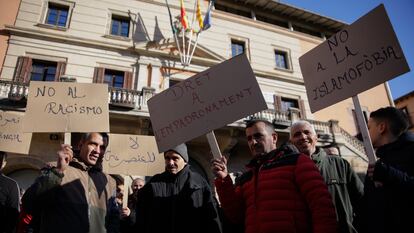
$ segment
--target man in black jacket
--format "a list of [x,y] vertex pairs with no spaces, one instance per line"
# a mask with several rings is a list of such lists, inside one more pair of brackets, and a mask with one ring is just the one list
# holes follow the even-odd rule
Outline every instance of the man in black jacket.
[[393,107],[381,108],[371,113],[368,123],[369,132],[373,146],[376,150],[376,154],[378,159],[375,165],[368,166],[367,177],[365,180],[365,193],[362,205],[361,212],[362,217],[360,221],[361,228],[360,232],[373,232],[377,233],[388,232],[412,232],[414,226],[412,222],[414,218],[414,134],[407,132],[408,124],[407,118],[402,111]]
[[188,162],[188,156],[186,144],[181,144],[174,148],[164,152],[165,166],[165,172],[155,175],[140,191],[136,208],[136,232],[142,232],[147,233],[152,232],[157,233],[161,232],[178,233],[196,232],[207,233],[221,233],[221,227],[217,211],[210,187],[206,180],[196,173],[191,171]]
[[9,233],[14,232],[17,223],[19,212],[19,188],[17,183],[12,179],[4,175],[2,171],[6,164],[6,159],[7,155],[4,151],[0,151],[0,221],[2,222],[0,225],[0,233]]

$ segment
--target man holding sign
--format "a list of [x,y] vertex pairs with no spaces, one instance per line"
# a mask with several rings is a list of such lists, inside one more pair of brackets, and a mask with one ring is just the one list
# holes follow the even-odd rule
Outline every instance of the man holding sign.
[[213,198],[210,187],[206,180],[197,173],[190,170],[190,166],[187,164],[189,158],[186,145],[181,144],[164,152],[165,166],[165,172],[156,175],[143,187],[138,195],[138,202],[136,208],[136,213],[137,217],[136,224],[136,232],[150,233],[151,232],[158,233],[162,232],[179,233],[188,233],[192,232],[207,233],[220,233],[222,232],[217,210]]
[[27,213],[36,213],[40,223],[39,232],[53,232],[70,233],[77,232],[81,233],[94,232],[119,232],[119,212],[115,211],[111,211],[111,202],[115,200],[116,190],[116,184],[113,178],[102,172],[102,161],[104,153],[108,144],[108,138],[106,133],[84,133],[79,144],[79,153],[74,154],[71,146],[63,144],[58,152],[57,166],[46,170],[26,192],[23,198],[23,204]]
[[368,125],[370,136],[378,158],[377,162],[373,166],[369,166],[365,183],[365,193],[362,211],[361,228],[360,232],[373,232],[377,233],[386,232],[412,232],[414,228],[412,222],[414,218],[414,135],[407,131],[408,123],[406,116],[402,111],[393,107],[381,108],[371,113]]
[[276,149],[277,135],[272,124],[264,120],[254,120],[246,124],[246,134],[249,147],[253,158],[247,166],[248,171],[242,174],[236,181],[235,187],[227,171],[227,161],[224,157],[213,160],[212,169],[216,176],[215,183],[224,212],[231,222],[237,224],[245,223],[245,233],[284,232],[293,232],[302,233],[309,232],[330,233],[337,232],[336,216],[330,195],[324,182],[319,172],[309,157],[296,151],[293,146],[285,145]]

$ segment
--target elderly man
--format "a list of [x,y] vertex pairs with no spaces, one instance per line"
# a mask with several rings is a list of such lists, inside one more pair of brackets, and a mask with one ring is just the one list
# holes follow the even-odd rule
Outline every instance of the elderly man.
[[247,166],[248,170],[239,177],[234,186],[227,170],[227,161],[224,157],[212,161],[212,168],[216,178],[215,183],[219,197],[225,216],[234,224],[244,224],[246,233],[259,233],[290,232],[303,233],[308,232],[321,233],[338,232],[333,204],[326,186],[319,172],[309,157],[297,152],[287,145],[276,149],[277,135],[272,124],[264,120],[254,120],[246,124],[246,135],[249,148],[253,158]]
[[158,233],[162,232],[177,233],[188,233],[192,232],[207,233],[221,233],[221,226],[216,207],[209,184],[201,175],[190,170],[188,163],[189,158],[186,145],[182,143],[176,147],[164,152],[165,166],[165,172],[156,175],[139,191],[136,212],[137,217],[136,224],[136,232],[142,232],[147,233],[151,232]]
[[298,150],[311,158],[315,163],[328,186],[328,189],[332,196],[336,211],[340,233],[353,233],[357,232],[353,224],[354,214],[357,203],[361,200],[363,193],[363,184],[348,162],[344,159],[338,156],[328,156],[322,148],[315,147],[318,139],[317,135],[312,125],[306,121],[295,121],[290,128],[290,140],[292,144],[296,146]]
[[70,145],[63,144],[58,152],[57,166],[46,170],[26,192],[23,198],[23,205],[28,213],[34,213],[40,223],[39,228],[39,232],[50,233],[55,232],[68,233],[79,232],[77,233],[98,232],[119,232],[119,212],[111,211],[111,205],[115,199],[116,191],[116,184],[114,179],[110,176],[102,172],[102,160],[108,141],[108,136],[104,133],[87,133],[83,135],[78,147],[79,153],[74,154]]
[[412,232],[414,228],[413,220],[414,218],[414,134],[406,130],[409,126],[406,114],[399,109],[392,107],[387,107],[371,112],[368,124],[369,131],[373,147],[376,149],[376,155],[378,159],[374,166],[369,166],[365,183],[365,193],[362,205],[361,220],[361,232],[366,233],[373,232],[377,233],[394,232]]

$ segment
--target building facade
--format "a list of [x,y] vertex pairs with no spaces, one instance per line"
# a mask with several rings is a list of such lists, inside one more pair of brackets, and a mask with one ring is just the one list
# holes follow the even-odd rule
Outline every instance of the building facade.
[[396,99],[395,100],[394,102],[396,107],[402,110],[407,115],[409,122],[409,131],[414,132],[414,126],[413,128],[414,118],[414,91],[411,92],[406,94]]
[[[148,99],[172,85],[241,53],[246,53],[269,109],[258,113],[253,117],[263,117],[273,121],[278,129],[280,144],[288,139],[288,126],[296,119],[307,119],[313,123],[321,139],[321,145],[334,143],[340,147],[341,153],[361,173],[365,172],[367,160],[361,143],[353,137],[357,133],[351,102],[347,100],[313,114],[310,110],[298,59],[302,55],[345,27],[345,23],[309,12],[299,8],[269,0],[216,0],[212,13],[212,27],[199,34],[197,45],[190,65],[183,65],[180,61],[180,50],[176,45],[175,38],[171,27],[179,22],[180,1],[169,1],[172,21],[165,0],[108,0],[104,1],[56,0],[21,0],[15,23],[6,22],[3,29],[9,35],[8,46],[0,79],[0,108],[5,111],[25,111],[25,103],[30,80],[43,81],[74,81],[84,83],[107,83],[111,133],[152,135],[147,104]],[[45,162],[55,161],[55,152],[63,140],[62,134],[33,133],[29,155],[11,154],[7,172],[26,186]],[[229,155],[229,169],[233,172],[242,170],[250,157],[243,131],[247,117],[215,131],[221,151]],[[191,165],[208,179],[212,179],[209,162],[211,158],[206,138],[202,136],[188,142]],[[391,105],[387,87],[385,83],[360,95],[363,108],[369,113],[381,105]],[[184,1],[190,21],[194,11],[194,0]],[[204,16],[209,2],[201,0],[201,11]],[[371,101],[374,94],[376,102]]]

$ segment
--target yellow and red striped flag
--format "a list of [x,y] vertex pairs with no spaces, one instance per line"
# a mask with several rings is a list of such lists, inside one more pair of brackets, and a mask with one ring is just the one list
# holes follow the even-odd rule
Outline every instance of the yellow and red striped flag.
[[183,28],[185,31],[188,27],[188,20],[186,14],[185,8],[184,6],[184,2],[185,1],[181,0],[180,7],[181,5],[181,23],[183,27]]
[[201,12],[200,4],[199,0],[197,0],[197,5],[196,14],[197,20],[199,24],[200,32],[203,28],[203,20]]

